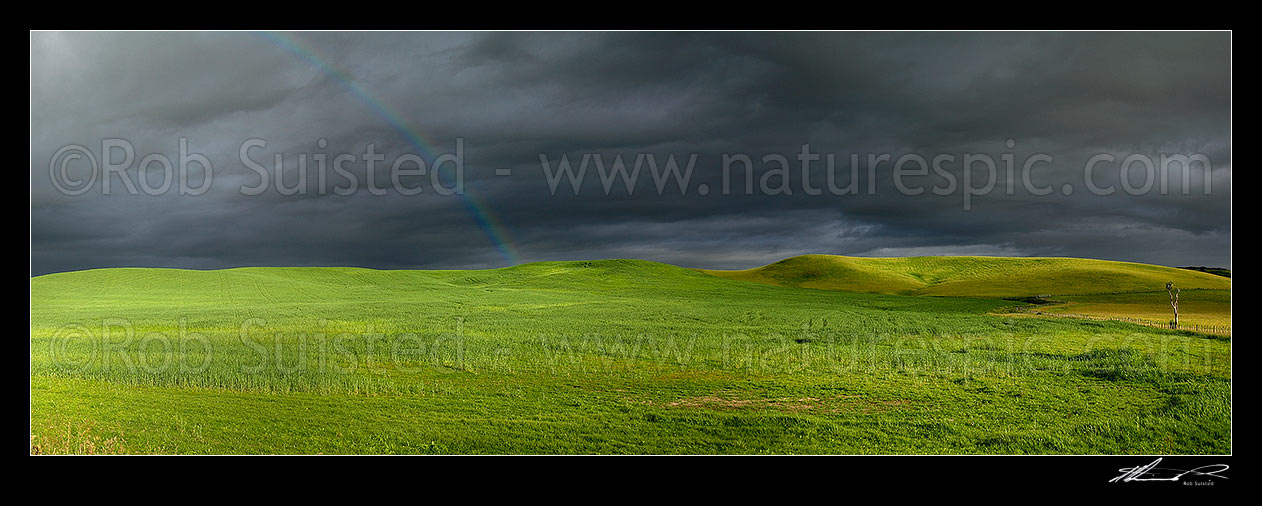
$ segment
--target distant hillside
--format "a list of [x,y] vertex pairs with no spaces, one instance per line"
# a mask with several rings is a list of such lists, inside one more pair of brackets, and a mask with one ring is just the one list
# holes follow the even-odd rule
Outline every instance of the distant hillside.
[[196,270],[157,268],[110,268],[50,274],[31,278],[32,299],[45,303],[65,300],[124,299],[157,303],[195,296],[202,299],[220,297],[233,304],[245,301],[272,302],[278,300],[316,301],[329,300],[392,300],[423,293],[439,295],[450,293],[449,289],[582,289],[588,291],[660,291],[664,289],[697,289],[727,286],[724,281],[685,268],[650,261],[618,260],[539,262],[497,269],[475,270],[382,270],[346,267],[250,267],[215,270]]
[[752,285],[732,285],[725,280],[750,281],[761,284],[863,293],[990,297],[1016,297],[1164,291],[1165,283],[1172,280],[1180,289],[1230,289],[1230,278],[1191,270],[1132,263],[1064,258],[943,257],[863,258],[823,255],[807,255],[786,259],[766,266],[740,271],[688,269],[644,260],[611,260],[540,262],[489,270],[385,270],[313,267],[255,267],[206,271],[152,268],[113,268],[52,274],[31,278],[32,301],[86,308],[95,304],[122,300],[159,307],[171,302],[195,299],[201,304],[267,304],[283,301],[398,301],[421,295],[432,298],[458,300],[473,289],[481,293],[562,290],[628,295],[703,294],[753,289]]
[[[306,326],[319,322],[385,321],[378,328],[428,328],[469,314],[501,335],[531,336],[564,328],[591,330],[584,325],[613,321],[660,324],[656,329],[733,328],[774,320],[793,329],[814,317],[824,317],[817,309],[823,307],[835,321],[843,314],[856,319],[880,316],[883,325],[890,324],[893,312],[905,312],[895,319],[922,330],[927,320],[981,314],[1006,305],[1001,302],[962,298],[953,300],[787,289],[724,279],[677,266],[641,260],[607,260],[540,262],[487,270],[383,270],[337,267],[254,267],[217,270],[192,270],[157,268],[111,268],[50,274],[31,278],[31,328],[58,329],[63,323],[120,319],[157,325],[193,317],[201,327],[210,323],[236,328],[249,318],[261,318],[273,325]],[[676,314],[709,315],[676,320]]]
[[1231,277],[1231,273],[1230,269],[1217,267],[1193,266],[1179,267],[1182,269],[1192,270],[1211,274],[1229,278]]
[[950,257],[865,258],[828,255],[802,255],[748,270],[698,270],[713,276],[773,285],[868,293],[921,295],[999,297],[1018,297],[1044,295],[1087,294],[1161,290],[1169,280],[1182,289],[1230,289],[1230,279],[1197,271],[1145,264],[1074,258]]

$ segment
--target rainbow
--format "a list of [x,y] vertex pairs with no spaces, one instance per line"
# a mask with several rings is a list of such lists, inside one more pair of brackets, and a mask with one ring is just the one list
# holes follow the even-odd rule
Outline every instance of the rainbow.
[[[303,45],[293,38],[284,34],[269,32],[256,33],[270,43],[302,59],[339,83],[350,92],[352,96],[367,106],[394,129],[404,136],[423,158],[430,160],[435,158],[433,144],[414,128],[409,127],[405,121],[380,100],[357,84],[348,73],[330,64],[327,59],[321,57],[313,50]],[[488,237],[506,263],[511,266],[520,263],[516,250],[510,239],[505,226],[498,220],[492,210],[474,194],[466,184],[464,190],[460,195],[462,203],[476,223]]]

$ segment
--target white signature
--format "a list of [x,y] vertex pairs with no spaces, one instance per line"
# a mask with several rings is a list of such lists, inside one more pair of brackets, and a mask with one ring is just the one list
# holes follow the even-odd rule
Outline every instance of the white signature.
[[1178,481],[1187,475],[1206,476],[1225,479],[1228,477],[1218,474],[1230,468],[1225,464],[1214,464],[1202,466],[1188,470],[1165,468],[1156,467],[1163,459],[1159,458],[1149,464],[1144,466],[1124,468],[1119,469],[1123,474],[1108,481],[1112,483],[1117,482],[1148,481]]

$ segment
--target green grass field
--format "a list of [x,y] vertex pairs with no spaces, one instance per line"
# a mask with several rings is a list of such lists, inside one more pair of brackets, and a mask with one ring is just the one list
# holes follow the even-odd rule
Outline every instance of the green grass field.
[[106,269],[39,276],[31,279],[31,453],[790,453],[903,454],[970,453],[1202,454],[1231,452],[1231,342],[1225,337],[1102,321],[1008,317],[1002,314],[1021,303],[997,297],[1153,291],[1152,282],[1224,291],[1229,312],[1229,278],[1147,265],[1064,259],[912,258],[870,263],[835,257],[797,257],[807,273],[698,271],[638,260],[537,263],[484,271],[387,271],[347,268],[250,268],[223,270]]
[[[1104,317],[1129,317],[1157,323],[1167,323],[1171,318],[1168,292],[1158,291],[1066,296],[1056,297],[1060,303],[1039,309],[1050,314],[1077,314]],[[1231,295],[1229,290],[1196,289],[1180,291],[1179,302],[1181,324],[1231,327]]]

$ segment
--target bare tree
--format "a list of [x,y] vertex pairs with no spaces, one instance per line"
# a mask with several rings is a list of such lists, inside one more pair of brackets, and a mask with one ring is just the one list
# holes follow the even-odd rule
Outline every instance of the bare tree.
[[1170,323],[1171,329],[1178,329],[1178,302],[1180,290],[1177,288],[1173,287],[1173,282],[1167,282],[1166,288],[1170,297],[1170,301],[1174,314],[1174,318]]

